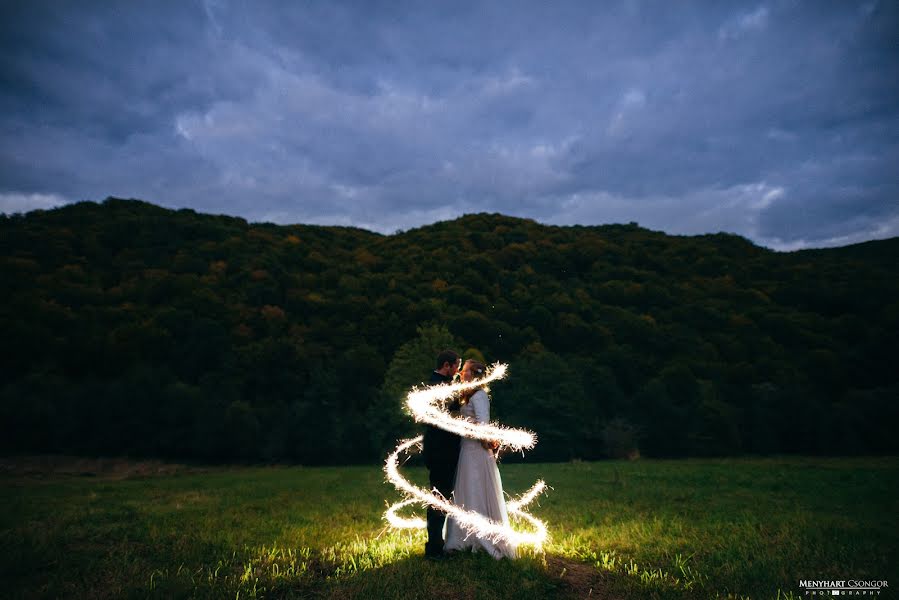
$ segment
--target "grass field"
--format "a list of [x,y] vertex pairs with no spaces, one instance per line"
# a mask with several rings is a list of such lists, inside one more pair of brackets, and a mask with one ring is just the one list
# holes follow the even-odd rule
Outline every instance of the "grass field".
[[[784,458],[501,465],[506,490],[515,495],[541,476],[553,487],[530,511],[548,522],[552,538],[542,553],[526,551],[520,560],[497,562],[483,555],[464,555],[437,564],[423,559],[423,533],[386,532],[381,516],[387,500],[400,499],[377,466],[328,468],[281,467],[99,471],[90,477],[73,468],[67,473],[25,473],[12,460],[0,478],[0,596],[7,598],[290,598],[294,597],[407,598],[802,598],[799,579],[881,579],[899,587],[899,458],[820,459]],[[411,467],[405,473],[421,483],[424,469]],[[895,597],[887,587],[880,598]]]

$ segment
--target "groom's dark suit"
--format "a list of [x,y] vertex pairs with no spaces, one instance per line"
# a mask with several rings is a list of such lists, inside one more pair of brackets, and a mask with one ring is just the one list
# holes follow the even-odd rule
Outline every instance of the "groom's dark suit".
[[[426,425],[423,443],[423,454],[426,466],[429,470],[429,477],[431,488],[436,488],[445,498],[450,499],[453,489],[460,448],[461,437],[430,425]],[[427,510],[427,521],[428,539],[425,549],[425,554],[431,556],[442,554],[444,545],[443,530],[446,519],[446,514],[429,506]],[[432,385],[451,381],[451,377],[445,377],[434,370],[428,383]]]

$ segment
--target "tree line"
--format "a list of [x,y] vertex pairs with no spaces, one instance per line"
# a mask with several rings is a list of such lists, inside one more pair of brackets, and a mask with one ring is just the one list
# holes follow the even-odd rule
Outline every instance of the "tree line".
[[404,391],[427,378],[437,351],[449,345],[467,356],[510,364],[509,378],[492,386],[494,416],[501,422],[534,430],[541,441],[526,460],[563,460],[644,455],[663,457],[784,453],[829,454],[885,454],[899,451],[897,340],[899,329],[899,238],[831,249],[776,253],[735,235],[671,236],[629,224],[557,227],[497,214],[475,214],[391,235],[344,227],[250,223],[234,217],[167,209],[141,201],[110,198],[101,203],[83,202],[52,210],[0,216],[0,325],[3,360],[0,366],[0,451],[7,454],[42,452],[220,461],[289,461],[307,464],[376,463],[397,439],[417,431],[400,405]]

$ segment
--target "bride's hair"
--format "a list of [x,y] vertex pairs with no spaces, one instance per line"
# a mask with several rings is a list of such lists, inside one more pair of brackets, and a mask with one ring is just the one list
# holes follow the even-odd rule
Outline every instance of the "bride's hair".
[[[477,378],[483,377],[486,372],[486,366],[482,363],[473,359],[468,359],[463,366],[463,370],[467,365],[470,372]],[[485,389],[485,385],[481,387],[473,388],[460,393],[460,404],[466,404],[470,399],[473,394],[482,389]]]

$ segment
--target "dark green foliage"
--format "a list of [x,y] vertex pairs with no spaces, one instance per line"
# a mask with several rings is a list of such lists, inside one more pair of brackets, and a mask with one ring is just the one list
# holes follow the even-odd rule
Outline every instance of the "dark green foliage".
[[385,372],[379,375],[383,378],[383,384],[375,402],[371,403],[365,410],[371,443],[379,456],[393,448],[398,438],[413,437],[415,430],[413,422],[404,405],[404,396],[411,386],[426,386],[432,371],[436,366],[435,360],[439,353],[448,349],[455,349],[458,353],[462,352],[461,345],[443,325],[427,324],[418,328],[416,337],[402,345],[395,353]]
[[388,236],[353,228],[246,223],[243,219],[164,209],[144,202],[111,198],[100,204],[84,202],[49,211],[0,217],[0,354],[0,451],[117,454],[210,460],[289,460],[311,464],[379,461],[385,445],[414,431],[397,411],[397,394],[427,378],[433,356],[422,356],[422,373],[414,372],[408,349],[422,345],[422,325],[432,326],[425,338],[455,341],[458,352],[479,351],[486,360],[510,363],[510,379],[493,385],[495,418],[537,431],[541,444],[527,457],[553,460],[635,454],[662,456],[797,453],[852,454],[899,452],[899,372],[896,368],[899,325],[899,238],[828,250],[776,253],[732,235],[670,236],[631,225],[555,227],[495,214],[476,214]]

